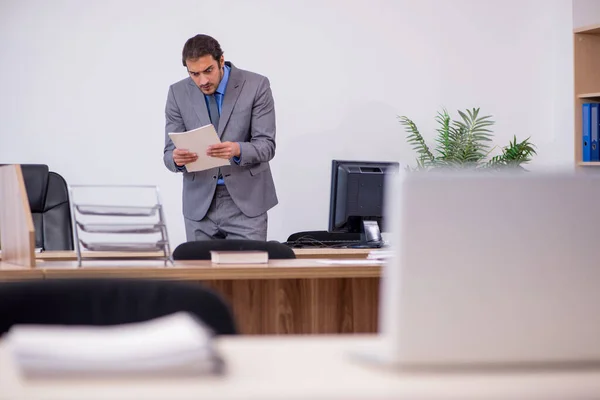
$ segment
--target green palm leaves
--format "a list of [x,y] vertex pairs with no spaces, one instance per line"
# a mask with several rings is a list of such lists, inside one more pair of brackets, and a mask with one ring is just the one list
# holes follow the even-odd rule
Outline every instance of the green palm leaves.
[[522,168],[521,164],[530,162],[535,152],[534,145],[530,143],[529,138],[517,143],[516,135],[507,147],[502,148],[502,153],[486,160],[490,153],[497,148],[491,146],[493,133],[490,128],[494,123],[490,116],[479,116],[479,107],[464,111],[458,111],[460,120],[453,120],[445,109],[437,113],[436,120],[439,125],[435,141],[437,145],[435,150],[430,149],[414,122],[405,116],[399,117],[400,122],[408,133],[407,140],[417,154],[417,169],[444,168],[469,168],[478,169],[482,168],[491,169],[510,167]]

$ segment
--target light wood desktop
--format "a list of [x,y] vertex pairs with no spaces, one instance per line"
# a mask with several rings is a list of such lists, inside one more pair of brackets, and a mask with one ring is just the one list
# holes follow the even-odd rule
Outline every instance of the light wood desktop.
[[[336,259],[361,259],[366,258],[372,249],[329,248],[300,248],[293,249],[295,254],[298,259],[321,259],[325,258]],[[93,256],[99,258],[107,258],[124,259],[135,258],[139,259],[148,258],[155,258],[163,255],[161,252],[149,253],[125,252],[96,252],[82,251],[82,258]],[[46,251],[35,253],[36,260],[73,261],[77,259],[75,251]],[[0,252],[0,261],[2,258],[2,252]]]
[[377,332],[377,316],[381,267],[378,263],[364,264],[364,260],[359,260],[356,264],[330,265],[311,259],[272,260],[266,265],[249,264],[245,265],[223,265],[213,264],[209,261],[178,261],[166,267],[161,261],[126,259],[105,261],[87,261],[82,268],[78,268],[75,261],[39,261],[35,269],[26,269],[0,261],[0,281],[30,279],[112,277],[158,279],[168,279],[198,282],[214,289],[225,297],[230,303],[240,331],[245,334],[372,333]]
[[341,248],[300,248],[294,250],[297,258],[315,258],[319,259],[323,258],[340,259],[355,259],[366,258],[373,249],[363,249]]
[[496,370],[475,372],[455,371],[400,371],[359,360],[356,353],[366,353],[381,344],[375,335],[335,336],[296,336],[224,337],[217,339],[217,345],[227,364],[224,376],[143,378],[26,380],[20,378],[5,349],[0,344],[0,399],[61,400],[80,400],[83,392],[86,400],[127,399],[215,399],[345,399],[476,399],[586,399],[597,398],[600,391],[600,370],[542,370],[518,371]]

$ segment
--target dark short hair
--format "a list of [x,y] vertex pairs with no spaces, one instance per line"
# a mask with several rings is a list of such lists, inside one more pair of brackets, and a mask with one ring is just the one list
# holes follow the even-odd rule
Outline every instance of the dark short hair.
[[199,34],[187,40],[183,48],[182,55],[182,60],[183,66],[186,66],[186,60],[193,60],[210,54],[216,61],[220,61],[223,52],[218,41],[212,37],[204,34]]

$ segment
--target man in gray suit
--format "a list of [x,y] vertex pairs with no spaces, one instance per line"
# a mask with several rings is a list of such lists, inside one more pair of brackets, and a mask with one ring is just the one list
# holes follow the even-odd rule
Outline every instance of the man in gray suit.
[[[196,35],[185,42],[182,54],[182,61],[190,76],[170,86],[165,109],[166,118],[165,143],[163,160],[169,171],[183,174],[183,213],[188,241],[224,238],[267,240],[267,211],[276,205],[278,201],[269,164],[275,153],[276,125],[274,103],[268,78],[258,74],[240,69],[225,59],[219,43],[212,37],[205,35]],[[184,149],[176,149],[167,133],[187,131],[213,123],[222,143],[207,148],[207,155],[231,161],[229,166],[196,172],[187,172],[185,165],[196,160],[198,156]]]

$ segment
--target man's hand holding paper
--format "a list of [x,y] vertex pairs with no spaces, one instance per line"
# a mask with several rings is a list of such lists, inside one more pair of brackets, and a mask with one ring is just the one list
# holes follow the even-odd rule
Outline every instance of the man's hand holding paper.
[[175,149],[173,152],[173,159],[176,165],[180,167],[184,166],[186,164],[191,163],[197,161],[198,157],[196,153],[191,152],[186,149]]
[[206,154],[211,157],[221,158],[228,160],[234,157],[239,157],[241,153],[239,143],[235,142],[224,142],[212,145],[208,147]]

